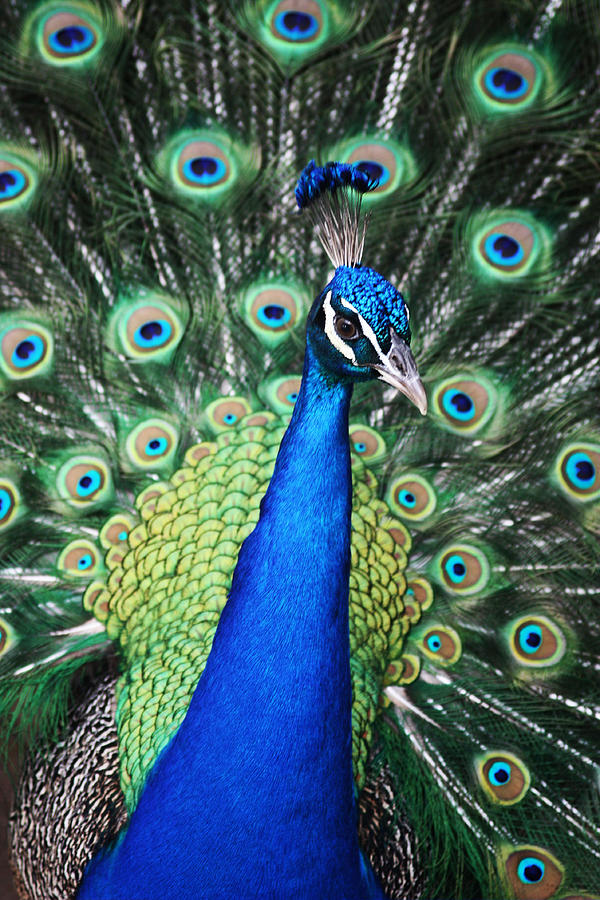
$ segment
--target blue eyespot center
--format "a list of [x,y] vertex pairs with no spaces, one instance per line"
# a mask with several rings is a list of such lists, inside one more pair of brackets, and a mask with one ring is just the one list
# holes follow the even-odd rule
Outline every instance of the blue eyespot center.
[[506,784],[510,781],[511,775],[510,766],[504,762],[496,762],[489,768],[489,779],[492,784],[496,786],[501,786]]
[[164,436],[159,438],[154,438],[148,441],[145,448],[146,454],[150,456],[156,456],[164,454],[168,447],[168,441]]
[[535,884],[540,882],[544,876],[545,866],[542,860],[532,857],[527,857],[520,861],[517,870],[517,874],[520,880],[526,884]]
[[365,453],[367,448],[365,443],[361,441],[358,441],[354,443],[354,447],[355,451],[359,454]]
[[162,335],[162,325],[158,322],[152,322],[144,325],[140,328],[140,333],[144,339],[149,340],[156,336]]
[[278,328],[290,322],[292,317],[290,310],[282,305],[274,304],[268,304],[258,309],[256,313],[258,320],[264,325],[270,328]]
[[233,424],[237,421],[238,417],[233,413],[229,412],[224,415],[223,419],[224,423],[228,425]]
[[319,23],[315,16],[300,11],[289,10],[280,13],[275,17],[274,26],[281,36],[287,40],[292,41],[305,41],[315,36],[319,29]]
[[518,242],[513,238],[507,235],[501,235],[495,239],[493,244],[494,250],[506,259],[511,259],[517,255],[520,249]]
[[414,508],[416,504],[416,499],[415,495],[411,492],[405,489],[402,489],[399,494],[399,502],[404,505],[410,508]]
[[80,570],[84,570],[92,566],[93,561],[91,553],[86,553],[79,558],[77,565]]
[[5,489],[0,489],[0,517],[5,517],[13,506],[13,500],[11,494]]
[[201,186],[210,186],[215,184],[223,179],[227,172],[225,163],[217,157],[202,156],[190,159],[185,162],[183,166],[183,175],[188,181]]
[[596,475],[596,468],[588,454],[580,451],[572,454],[569,458],[566,465],[566,473],[567,477],[576,488],[586,489],[595,481]]
[[457,411],[463,413],[468,413],[473,407],[473,403],[470,397],[461,392],[457,392],[450,401]]
[[17,169],[11,169],[0,172],[0,201],[12,199],[20,194],[25,188],[27,184],[27,180],[24,174]]
[[124,530],[120,532],[119,531],[118,538],[121,541],[125,541],[127,538],[127,532]]
[[8,170],[0,173],[0,190],[3,191],[7,190],[12,187],[16,184],[17,180],[15,173]]
[[101,486],[102,480],[99,472],[93,469],[91,469],[79,478],[76,489],[77,495],[82,498],[86,498],[95,492]]
[[71,55],[80,54],[89,49],[94,44],[95,38],[94,32],[89,28],[81,24],[64,27],[52,33],[49,37],[49,44],[51,49],[62,55]]
[[495,99],[502,100],[511,100],[520,98],[526,93],[529,87],[529,83],[519,72],[503,67],[496,67],[489,70],[485,77],[485,86],[489,92]]
[[523,652],[531,654],[536,652],[542,644],[542,631],[540,626],[532,624],[527,626],[522,629],[519,635],[519,644]]
[[448,558],[445,564],[445,569],[450,581],[456,584],[462,583],[467,573],[467,568],[462,558],[458,554],[454,554]]
[[485,254],[490,262],[495,265],[507,267],[519,264],[524,258],[524,251],[519,242],[509,235],[503,234],[493,233],[486,238],[484,246]]
[[137,345],[144,349],[159,347],[166,343],[171,336],[173,329],[169,322],[165,320],[154,320],[141,325],[135,332],[134,339]]
[[20,342],[15,351],[16,356],[20,359],[28,360],[31,355],[34,351],[34,343],[30,340],[25,340]]
[[475,405],[471,397],[462,391],[454,389],[449,389],[444,393],[442,401],[443,408],[452,418],[467,421],[471,420],[475,415]]
[[45,345],[43,340],[37,335],[31,335],[18,343],[13,351],[11,359],[12,365],[16,368],[27,368],[33,366],[42,359],[45,351]]
[[[293,404],[297,401],[298,397],[298,393],[296,392],[292,392],[288,394],[287,393],[286,398],[289,402]],[[356,444],[355,447],[357,446]],[[357,451],[360,452],[362,451]]]
[[577,462],[576,466],[578,478],[582,481],[589,481],[593,479],[595,474],[595,469],[591,462],[584,460]]
[[441,638],[437,635],[430,635],[427,639],[427,646],[432,652],[437,653],[441,649],[442,645]]

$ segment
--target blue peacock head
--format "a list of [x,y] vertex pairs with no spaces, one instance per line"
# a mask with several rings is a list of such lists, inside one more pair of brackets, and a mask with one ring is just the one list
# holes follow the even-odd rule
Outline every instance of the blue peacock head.
[[427,411],[427,397],[410,349],[409,311],[400,292],[375,270],[360,264],[366,231],[366,221],[361,215],[361,195],[377,186],[368,173],[351,164],[331,163],[319,168],[312,160],[302,173],[296,188],[296,197],[299,208],[308,210],[323,245],[336,269],[332,280],[313,304],[308,319],[307,340],[318,352],[320,361],[337,379],[359,381],[377,378],[393,386],[415,404],[424,416]]

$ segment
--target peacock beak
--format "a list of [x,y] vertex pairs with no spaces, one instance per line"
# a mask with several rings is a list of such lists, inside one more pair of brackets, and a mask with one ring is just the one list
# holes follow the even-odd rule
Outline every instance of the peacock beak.
[[391,340],[391,346],[387,355],[381,355],[380,362],[370,366],[378,372],[379,378],[394,387],[403,394],[418,408],[422,415],[426,415],[428,405],[426,391],[420,378],[414,358],[407,344],[394,330],[390,328]]

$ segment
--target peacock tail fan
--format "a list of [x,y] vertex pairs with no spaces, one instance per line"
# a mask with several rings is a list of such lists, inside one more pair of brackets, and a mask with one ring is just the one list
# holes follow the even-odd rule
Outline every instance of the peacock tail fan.
[[[354,488],[350,587],[354,773],[357,793],[388,822],[392,852],[407,829],[410,864],[422,870],[403,896],[566,900],[600,895],[599,727],[600,469],[597,167],[599,11],[596,4],[346,2],[55,2],[10,4],[4,12],[0,61],[0,718],[28,740],[52,737],[67,715],[72,680],[118,657],[117,714],[120,788],[131,811],[155,762],[182,720],[207,658],[241,543],[253,527],[299,387],[306,312],[333,274],[310,216],[296,214],[292,187],[309,160],[334,161],[363,185],[360,214],[369,220],[361,257],[400,289],[411,311],[412,345],[428,390],[429,416],[395,401],[379,383],[356,386],[350,428]],[[383,880],[393,867],[364,837],[363,842]],[[407,859],[385,889],[399,897]]]

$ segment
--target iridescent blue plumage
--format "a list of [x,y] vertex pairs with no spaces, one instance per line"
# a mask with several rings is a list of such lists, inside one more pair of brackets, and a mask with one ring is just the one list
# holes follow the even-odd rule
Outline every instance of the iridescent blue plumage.
[[389,348],[389,325],[410,345],[411,336],[407,307],[401,294],[388,280],[371,268],[363,266],[351,267],[343,266],[337,268],[329,285],[334,295],[347,300],[370,324],[382,348],[386,353]]
[[334,192],[341,188],[350,188],[360,193],[364,193],[374,188],[377,184],[369,175],[357,165],[337,162],[329,162],[324,166],[317,166],[315,161],[311,160],[301,174],[295,190],[295,194],[298,207],[302,210],[308,207],[324,194]]
[[[355,900],[385,897],[359,851],[352,764],[349,615],[350,527],[352,496],[348,418],[353,380],[378,377],[383,348],[390,350],[387,368],[402,384],[410,368],[406,393],[413,391],[414,362],[404,340],[405,354],[393,358],[390,347],[409,331],[401,294],[372,269],[339,268],[332,282],[315,301],[309,315],[303,380],[256,526],[240,550],[227,605],[222,613],[209,658],[183,723],[150,774],[128,828],[117,847],[92,861],[77,898],[127,900],[137,891],[146,898],[163,898],[168,892],[181,898],[206,897],[234,900],[286,895],[286,900],[321,900],[326,896]],[[357,323],[344,317],[344,299],[354,307]],[[359,337],[364,346],[359,353],[351,348]],[[346,177],[349,167],[334,167]]]

